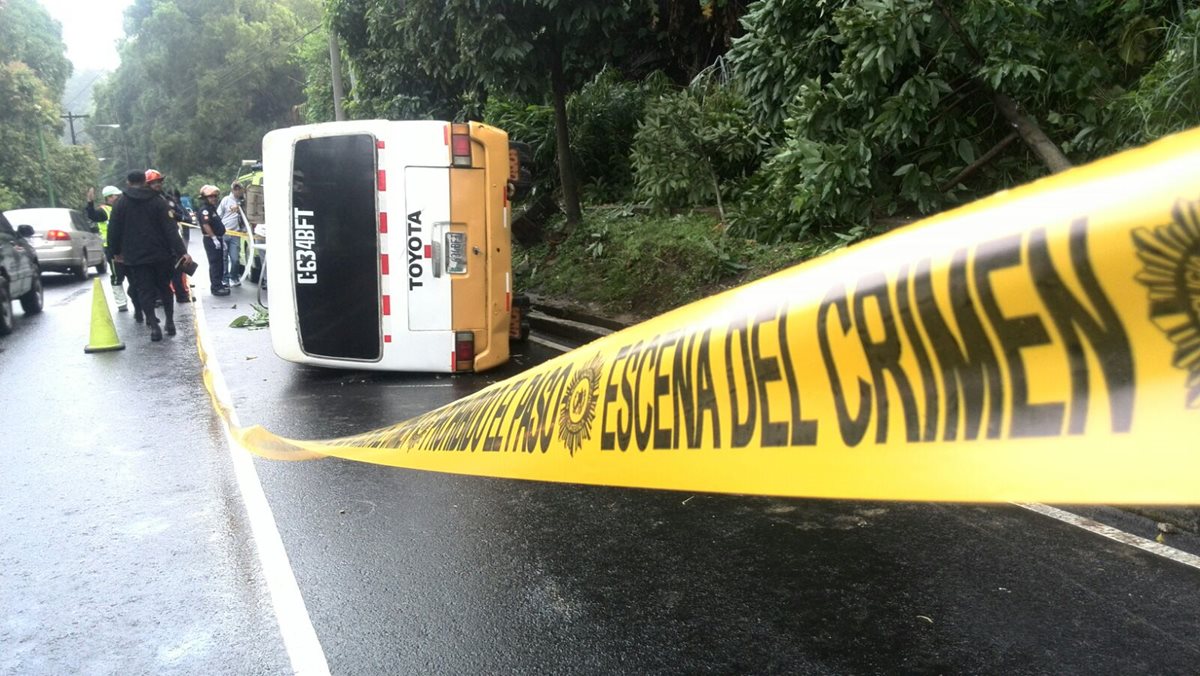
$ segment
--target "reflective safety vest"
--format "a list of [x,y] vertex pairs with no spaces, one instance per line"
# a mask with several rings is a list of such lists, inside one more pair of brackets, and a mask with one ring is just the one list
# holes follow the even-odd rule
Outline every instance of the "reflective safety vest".
[[107,247],[107,238],[108,222],[111,217],[112,206],[105,204],[101,204],[100,207],[104,212],[106,217],[104,221],[99,222],[96,224],[99,231],[103,246]]

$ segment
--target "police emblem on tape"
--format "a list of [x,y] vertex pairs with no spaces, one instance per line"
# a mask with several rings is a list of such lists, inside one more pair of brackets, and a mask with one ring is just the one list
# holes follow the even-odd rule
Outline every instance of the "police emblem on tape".
[[1172,210],[1172,223],[1154,228],[1137,228],[1132,233],[1138,256],[1144,264],[1144,270],[1135,278],[1149,289],[1150,319],[1176,345],[1172,361],[1174,366],[1187,372],[1187,408],[1200,408],[1200,201],[1178,200]]
[[587,364],[575,371],[564,393],[559,409],[559,438],[566,445],[572,456],[582,445],[583,440],[590,439],[592,423],[594,419],[598,401],[601,375],[601,361],[598,353]]

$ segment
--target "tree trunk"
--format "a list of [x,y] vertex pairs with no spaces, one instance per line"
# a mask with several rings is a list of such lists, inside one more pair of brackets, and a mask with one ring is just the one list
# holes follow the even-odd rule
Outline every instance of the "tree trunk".
[[569,144],[569,131],[566,104],[567,89],[560,54],[556,52],[551,67],[551,79],[555,120],[557,155],[564,205],[564,210],[567,224],[572,227],[579,224],[581,220],[580,199]]
[[[993,89],[985,83],[980,82],[987,90],[997,108],[1026,144],[1043,162],[1053,174],[1071,168],[1071,164],[1055,143],[1049,138],[1031,117],[1022,113],[1018,104],[1006,95]],[[971,42],[969,37],[942,0],[933,0],[938,9],[977,65],[982,66],[985,61],[980,53]]]

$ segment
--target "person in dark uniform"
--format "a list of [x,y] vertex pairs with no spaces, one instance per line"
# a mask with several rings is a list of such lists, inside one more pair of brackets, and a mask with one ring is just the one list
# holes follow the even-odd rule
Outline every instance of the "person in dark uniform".
[[[173,222],[177,224],[182,220],[182,211],[179,206],[177,197],[163,189],[164,176],[155,169],[148,169],[145,173],[147,187],[158,193],[166,202],[168,206],[168,213]],[[192,302],[189,283],[186,274],[181,267],[176,267],[172,273],[171,286],[176,302],[181,304]],[[185,248],[188,240],[184,236]]]
[[204,236],[204,245],[208,262],[211,292],[215,296],[230,296],[230,288],[224,285],[225,269],[224,236],[226,231],[218,212],[219,189],[212,185],[204,185],[200,192],[202,202],[197,213],[197,220]]
[[[146,187],[144,172],[132,172],[127,178],[129,185],[114,207],[109,222],[108,242],[113,259],[125,265],[134,283],[132,291],[138,295],[147,326],[151,329],[150,341],[162,341],[164,329],[167,335],[175,335],[174,312],[170,287],[171,277],[178,263],[190,261],[175,222],[169,214],[167,203],[157,192]],[[165,314],[165,325],[161,327],[155,311],[155,300],[162,300]]]

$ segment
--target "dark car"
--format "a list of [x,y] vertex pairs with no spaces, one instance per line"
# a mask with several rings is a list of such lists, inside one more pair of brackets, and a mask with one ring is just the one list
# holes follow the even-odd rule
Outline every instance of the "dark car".
[[18,298],[25,314],[35,314],[43,309],[43,292],[37,255],[27,238],[35,234],[31,226],[23,225],[15,230],[5,216],[0,212],[0,336],[13,332],[14,320],[12,301]]

